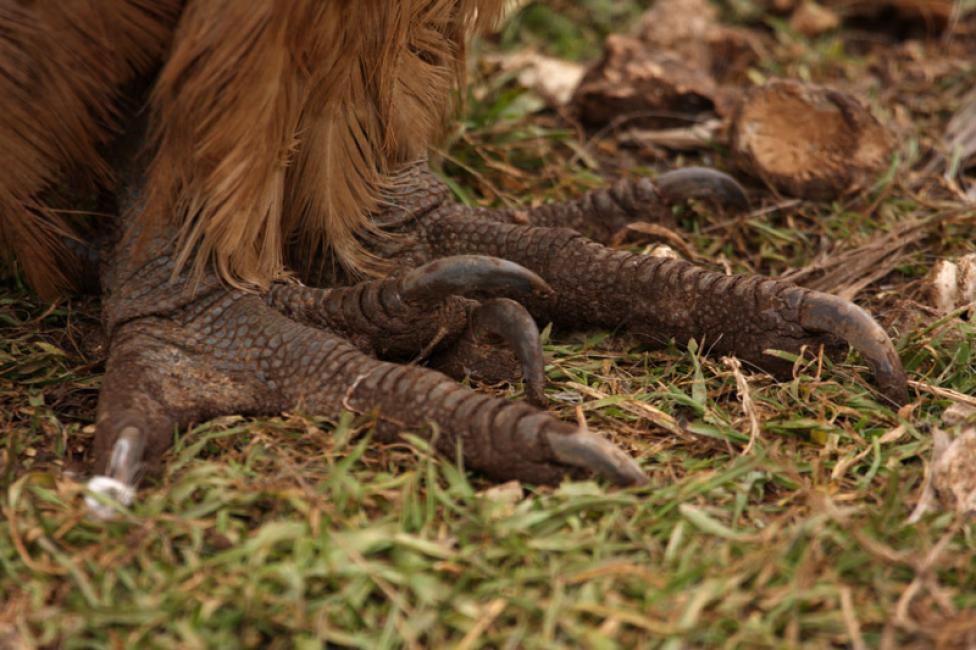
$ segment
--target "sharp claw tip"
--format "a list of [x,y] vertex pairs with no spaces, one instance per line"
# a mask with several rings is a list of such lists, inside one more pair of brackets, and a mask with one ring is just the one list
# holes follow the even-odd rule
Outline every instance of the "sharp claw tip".
[[800,325],[805,328],[830,333],[844,340],[859,352],[871,368],[882,394],[900,406],[909,402],[907,377],[894,345],[884,330],[865,309],[834,295],[811,292],[805,295],[800,310]]
[[549,442],[557,460],[563,463],[591,471],[621,486],[644,485],[650,480],[633,458],[606,439],[585,429],[580,429],[571,434],[557,434],[549,436]]
[[639,487],[647,485],[650,483],[650,479],[636,463],[632,461],[634,466],[623,473],[622,473],[619,479],[619,484],[626,487]]
[[748,195],[742,185],[729,175],[710,168],[700,167],[686,167],[661,174],[656,180],[659,190],[670,200],[674,202],[692,199],[707,200],[722,208],[736,212],[746,212],[750,206]]
[[481,293],[516,296],[534,294],[546,299],[554,293],[553,288],[534,272],[514,262],[484,255],[456,255],[437,259],[408,272],[401,281],[401,296],[407,300],[438,301],[449,295],[472,296]]
[[86,486],[89,493],[85,498],[85,504],[91,514],[96,518],[102,520],[108,520],[118,516],[119,508],[105,501],[114,501],[121,506],[128,507],[133,503],[135,495],[134,487],[116,479],[106,476],[96,476],[89,480]]

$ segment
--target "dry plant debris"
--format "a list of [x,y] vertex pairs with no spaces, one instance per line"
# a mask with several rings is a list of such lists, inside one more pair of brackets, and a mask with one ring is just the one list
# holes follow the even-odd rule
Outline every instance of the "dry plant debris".
[[933,267],[929,277],[929,290],[931,302],[939,314],[945,315],[957,310],[962,310],[964,314],[970,317],[976,313],[976,254],[968,254],[956,260],[939,260]]
[[829,0],[828,4],[849,17],[863,17],[883,19],[885,11],[893,11],[897,15],[906,19],[923,21],[926,25],[936,29],[942,29],[947,26],[963,3],[953,0]]
[[940,508],[956,512],[965,518],[976,514],[976,425],[976,407],[970,405],[957,403],[945,411],[943,426],[933,428],[933,445],[931,459],[926,469],[926,478],[917,506],[909,518],[909,522],[918,522],[926,513]]
[[575,93],[573,101],[583,122],[590,125],[605,124],[627,115],[631,125],[665,127],[686,123],[689,118],[713,110],[717,91],[714,80],[705,72],[686,60],[678,52],[650,50],[639,40],[626,36],[614,35],[607,39],[603,60],[586,73]]
[[[705,0],[661,0],[642,17],[635,36],[613,35],[607,39],[602,59],[586,73],[572,100],[583,123],[592,126],[627,123],[629,140],[644,145],[683,149],[726,140],[736,153],[738,169],[760,178],[782,195],[828,201],[866,187],[889,164],[893,138],[859,99],[844,91],[794,80],[776,79],[756,87],[743,87],[749,78],[744,72],[760,58],[765,38],[755,33],[721,24],[715,7]],[[791,27],[801,33],[814,36],[839,26],[838,16],[818,5],[805,2],[794,11]],[[703,129],[702,124],[715,114],[728,121],[724,128]]]
[[841,21],[837,13],[815,2],[807,0],[801,3],[792,13],[789,24],[792,29],[808,37],[815,37],[837,28]]
[[893,140],[875,117],[852,96],[827,88],[786,80],[775,80],[747,92],[732,120],[732,143],[742,169],[761,178],[773,188],[786,195],[817,200],[830,200],[843,194],[864,189],[889,163]]
[[533,90],[551,107],[559,107],[569,103],[585,72],[585,67],[581,64],[527,50],[501,54],[490,58],[491,62],[497,64],[502,72],[515,72],[519,83],[524,87]]
[[726,112],[727,108],[722,89],[725,84],[743,81],[746,70],[760,57],[762,38],[751,32],[719,23],[717,9],[707,0],[661,0],[643,15],[634,36],[612,35],[605,42],[603,58],[587,72],[573,99],[581,120],[590,126],[626,119],[629,126],[662,128],[684,126],[711,111]]
[[760,58],[765,38],[755,32],[721,23],[715,5],[705,0],[663,0],[655,3],[642,17],[636,31],[637,37],[650,52],[670,51],[678,55],[690,66],[707,72],[720,84],[742,81],[748,68]]
[[[883,25],[892,15],[907,20],[920,20],[933,29],[943,29],[950,23],[963,4],[952,0],[819,0],[819,4],[813,11],[829,11],[843,18],[856,19],[871,19]],[[774,11],[781,13],[792,12],[791,21],[796,19],[798,13],[810,11],[810,5],[818,5],[810,0],[767,0],[766,4]]]

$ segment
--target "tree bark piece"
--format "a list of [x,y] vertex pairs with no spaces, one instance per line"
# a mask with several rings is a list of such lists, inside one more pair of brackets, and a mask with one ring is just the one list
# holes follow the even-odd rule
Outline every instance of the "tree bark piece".
[[659,0],[642,17],[638,31],[638,38],[653,51],[670,51],[680,56],[687,64],[710,73],[717,82],[724,83],[742,80],[747,69],[760,58],[761,43],[757,32],[722,24],[715,6],[707,0]]
[[642,18],[635,37],[616,35],[608,37],[602,59],[586,73],[572,100],[583,122],[592,126],[604,125],[627,115],[629,125],[656,129],[685,126],[698,114],[710,111],[727,115],[720,87],[724,84],[744,81],[747,70],[760,58],[761,42],[754,32],[720,24],[715,7],[705,0],[659,0]]
[[592,126],[600,126],[629,115],[629,125],[653,128],[663,128],[686,125],[697,114],[709,112],[714,108],[717,89],[715,82],[708,73],[689,63],[676,53],[652,50],[638,39],[619,35],[611,35],[606,42],[603,59],[586,73],[574,95],[573,101],[583,122]]

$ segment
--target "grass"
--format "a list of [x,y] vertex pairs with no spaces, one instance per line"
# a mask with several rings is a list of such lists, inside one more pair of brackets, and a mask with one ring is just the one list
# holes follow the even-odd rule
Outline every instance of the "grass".
[[[912,320],[890,317],[906,299],[922,299],[918,283],[936,259],[973,250],[974,212],[921,173],[920,149],[933,141],[976,75],[971,58],[920,97],[913,77],[886,89],[866,84],[882,117],[900,110],[911,119],[894,172],[869,193],[831,205],[767,201],[748,218],[728,221],[696,209],[681,214],[682,237],[716,268],[779,274],[808,263],[822,250],[848,251],[910,220],[923,220],[923,233],[890,273],[859,298],[889,323],[916,389],[911,407],[896,411],[877,397],[857,356],[832,363],[809,354],[795,359],[795,379],[781,383],[700,353],[698,345],[649,350],[620,332],[556,333],[546,339],[550,407],[564,419],[584,418],[635,454],[652,479],[645,489],[618,490],[593,482],[567,482],[555,489],[523,485],[494,486],[413,438],[389,447],[371,442],[366,423],[346,416],[333,420],[291,414],[269,419],[222,418],[182,434],[132,513],[108,525],[86,519],[78,479],[86,474],[103,352],[95,301],[43,306],[12,277],[0,287],[0,416],[5,433],[0,441],[0,647],[318,647],[409,648],[961,647],[976,640],[976,530],[971,519],[940,511],[908,525],[931,450],[931,433],[955,395],[976,396],[976,323],[958,318]],[[488,71],[475,76],[467,111],[442,165],[462,200],[482,204],[550,200],[597,186],[603,176],[642,173],[695,160],[637,161],[608,133],[579,140],[578,131],[505,76]],[[541,44],[559,56],[587,58],[616,20],[636,16],[642,2],[529,3],[489,49]],[[755,74],[800,74],[824,81],[861,79],[878,61],[874,55],[845,56],[835,35],[809,41],[789,32],[781,21],[767,28],[778,45]],[[760,429],[751,448],[752,421],[739,399],[747,391]],[[519,385],[484,388],[517,398]],[[565,22],[538,18],[567,9]],[[704,159],[726,165],[720,149]],[[752,17],[739,1],[725,8]]]

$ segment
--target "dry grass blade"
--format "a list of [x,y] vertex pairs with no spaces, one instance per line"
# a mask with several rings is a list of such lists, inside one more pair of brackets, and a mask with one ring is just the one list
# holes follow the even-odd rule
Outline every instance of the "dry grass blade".
[[973,89],[963,100],[962,106],[950,120],[945,132],[945,147],[949,160],[958,160],[962,167],[973,161],[973,157],[976,153],[976,89]]
[[625,130],[620,133],[621,142],[632,143],[640,146],[651,147],[660,147],[680,151],[694,151],[713,145],[718,139],[719,134],[724,125],[720,120],[708,120],[702,123],[690,126],[667,129],[646,129],[634,128]]
[[502,598],[498,598],[487,604],[481,617],[465,636],[457,645],[455,650],[469,650],[478,644],[483,633],[489,628],[492,623],[505,609],[506,600]]
[[936,386],[925,382],[910,380],[909,385],[914,388],[940,397],[949,399],[955,402],[971,406],[976,407],[976,396],[968,395],[948,388]]
[[864,640],[859,621],[858,621],[851,590],[845,587],[840,590],[840,597],[841,605],[851,644],[852,650],[867,650],[867,646]]
[[660,224],[645,222],[634,222],[627,225],[613,236],[611,245],[618,247],[624,244],[634,233],[647,236],[653,240],[662,241],[673,247],[687,260],[697,260],[701,257],[685,240],[682,236],[670,229]]
[[757,412],[752,400],[748,382],[742,371],[741,363],[734,357],[723,357],[722,361],[732,372],[736,382],[737,390],[742,409],[749,422],[749,442],[742,452],[745,456],[750,453],[760,436],[760,424]]
[[861,291],[890,273],[907,259],[909,247],[926,237],[925,222],[915,221],[898,226],[890,232],[881,234],[858,246],[844,251],[824,253],[802,268],[785,272],[783,277],[803,286],[853,300]]
[[[671,416],[650,404],[639,400],[627,400],[619,403],[620,407],[633,414],[647,419],[656,425],[672,433],[684,436],[685,433],[676,420]],[[567,386],[589,397],[600,400],[606,399],[609,395],[596,389],[574,382],[569,382]]]

